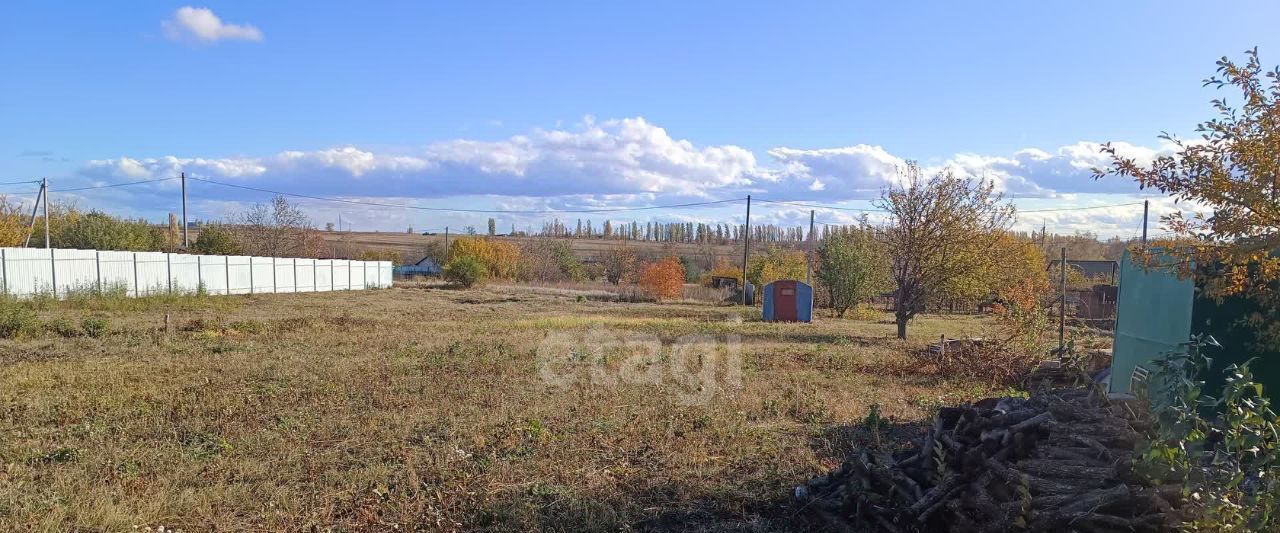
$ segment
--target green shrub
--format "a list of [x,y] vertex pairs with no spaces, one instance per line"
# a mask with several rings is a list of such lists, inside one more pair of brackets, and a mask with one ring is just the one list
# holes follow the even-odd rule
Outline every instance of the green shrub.
[[81,322],[81,327],[87,336],[95,338],[101,337],[107,333],[109,329],[109,325],[108,321],[105,317],[98,315],[84,317]]
[[461,256],[450,260],[445,266],[443,273],[444,279],[454,284],[465,288],[469,288],[480,282],[484,279],[486,272],[486,267],[475,259],[469,256]]
[[65,317],[59,317],[49,321],[44,324],[44,329],[49,332],[67,338],[79,336],[83,331]]
[[5,299],[0,304],[0,338],[12,339],[31,335],[38,329],[38,321],[34,311],[23,303]]

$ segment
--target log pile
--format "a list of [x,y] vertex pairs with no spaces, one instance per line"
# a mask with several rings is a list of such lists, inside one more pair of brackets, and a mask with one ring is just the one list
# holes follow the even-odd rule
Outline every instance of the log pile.
[[1151,426],[1131,397],[1107,397],[1092,389],[1062,389],[1036,393],[1028,399],[1010,397],[984,400],[971,406],[942,408],[927,434],[915,447],[894,453],[864,449],[836,470],[794,489],[804,508],[821,516],[837,531],[884,531],[897,533],[935,531],[977,532],[998,531],[1169,531],[1177,522],[1180,487],[1144,487],[1130,474],[1133,452]]

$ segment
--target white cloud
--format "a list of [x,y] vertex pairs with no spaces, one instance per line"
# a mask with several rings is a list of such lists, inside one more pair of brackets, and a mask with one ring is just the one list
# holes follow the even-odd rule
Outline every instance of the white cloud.
[[225,23],[209,8],[185,6],[176,10],[170,19],[161,22],[162,29],[166,37],[174,41],[211,43],[221,40],[240,40],[258,42],[263,40],[263,33],[254,25]]
[[[286,151],[258,157],[124,157],[87,162],[80,174],[97,182],[172,177],[183,171],[189,176],[316,196],[417,198],[438,207],[490,207],[500,209],[574,209],[680,203],[745,197],[749,193],[768,200],[800,200],[825,204],[877,198],[881,189],[900,180],[898,171],[910,157],[868,144],[823,148],[776,147],[761,157],[737,145],[701,145],[671,136],[666,130],[641,118],[598,121],[588,116],[574,126],[535,130],[494,141],[459,139],[430,143],[416,150],[394,153],[344,146],[308,151]],[[1060,147],[1028,148],[1005,154],[955,153],[924,169],[927,174],[947,168],[962,176],[994,180],[999,189],[1034,207],[1067,207],[1130,201],[1138,190],[1132,182],[1121,178],[1091,179],[1092,168],[1110,163],[1097,142],[1083,141]],[[1035,227],[1046,222],[1064,232],[1076,228],[1125,232],[1134,226],[1132,207],[1112,210],[1069,212],[1022,217]],[[240,201],[261,199],[261,195],[201,183],[200,194],[208,200]],[[1150,147],[1114,142],[1119,152],[1146,162],[1172,148],[1165,144]],[[636,218],[665,215],[641,211]]]

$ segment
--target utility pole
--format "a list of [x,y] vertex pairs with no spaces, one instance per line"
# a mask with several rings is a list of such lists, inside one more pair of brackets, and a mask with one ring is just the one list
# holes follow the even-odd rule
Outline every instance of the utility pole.
[[1059,343],[1058,353],[1060,358],[1065,355],[1065,320],[1067,276],[1067,254],[1066,247],[1062,247],[1060,258],[1060,306]]
[[1149,200],[1144,200],[1143,220],[1142,227],[1142,237],[1141,241],[1144,245],[1147,243],[1148,229]]
[[182,200],[182,225],[183,247],[185,249],[189,249],[189,244],[187,210],[187,193],[185,176],[185,172],[180,173]]
[[810,221],[808,238],[809,242],[806,267],[806,284],[812,286],[811,275],[812,277],[814,246],[814,226],[815,210],[810,210]]
[[[446,264],[449,259],[449,227],[445,226],[445,253],[444,260]],[[440,266],[443,267],[443,265]]]
[[743,281],[741,297],[741,305],[747,305],[747,290],[748,286],[747,277],[747,266],[749,254],[750,240],[750,216],[751,196],[747,195],[746,215],[744,228],[745,232],[744,239],[744,251],[742,265],[742,269]]
[[50,243],[50,234],[48,202],[49,191],[47,178],[43,178],[41,187],[43,194],[43,212],[45,224],[45,248],[47,249],[51,248]]
[[[23,246],[25,247],[29,247],[29,243],[34,230],[37,214],[41,205],[41,201],[45,194],[45,183],[42,179],[40,190],[33,206],[33,210],[31,216],[30,228]],[[45,233],[48,234],[47,222],[46,224]]]

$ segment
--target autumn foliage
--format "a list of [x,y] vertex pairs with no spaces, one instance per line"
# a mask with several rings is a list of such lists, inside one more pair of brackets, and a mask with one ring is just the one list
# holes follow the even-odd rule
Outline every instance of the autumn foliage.
[[449,261],[462,257],[468,257],[483,265],[486,271],[486,277],[490,279],[513,279],[519,270],[520,262],[520,249],[512,244],[492,239],[473,237],[464,237],[452,242],[448,253]]
[[683,293],[683,285],[685,278],[685,271],[679,260],[675,257],[667,257],[659,261],[646,263],[641,267],[638,279],[640,287],[651,295],[661,299],[679,299]]

